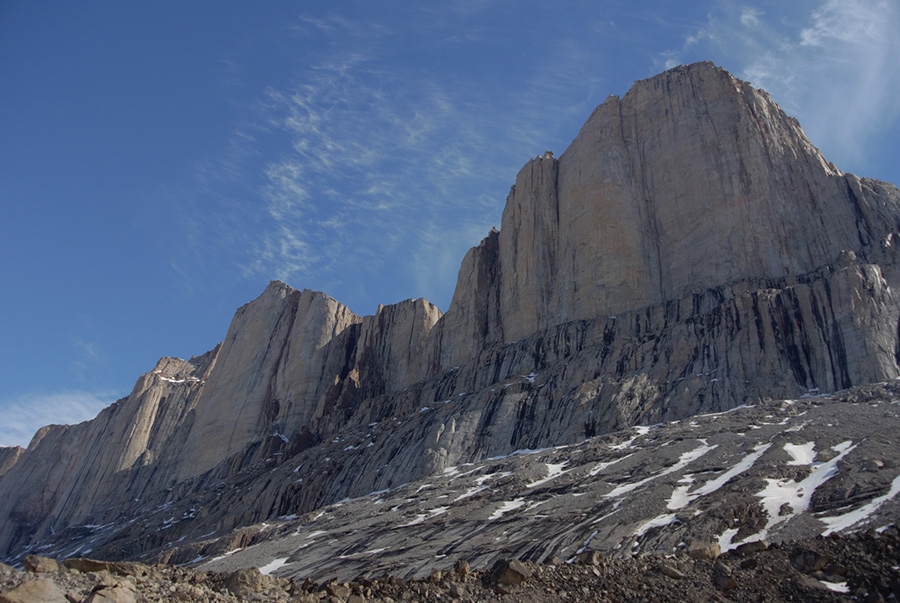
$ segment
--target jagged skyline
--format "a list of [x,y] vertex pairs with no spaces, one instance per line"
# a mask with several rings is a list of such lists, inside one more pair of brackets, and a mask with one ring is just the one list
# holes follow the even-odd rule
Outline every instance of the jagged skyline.
[[892,3],[807,1],[784,8],[772,3],[705,2],[676,10],[659,4],[577,3],[559,15],[553,5],[457,2],[435,9],[410,5],[385,10],[363,3],[318,9],[271,4],[263,11],[213,5],[126,7],[115,3],[68,7],[24,3],[7,5],[0,23],[3,123],[4,218],[0,231],[4,255],[2,324],[4,378],[0,396],[0,445],[25,444],[36,426],[82,420],[129,390],[136,375],[150,369],[158,356],[201,354],[222,339],[234,308],[256,296],[273,277],[297,287],[323,290],[362,314],[371,314],[379,304],[422,295],[446,310],[463,254],[496,224],[517,169],[532,155],[565,149],[591,110],[609,94],[623,95],[632,82],[679,63],[709,59],[771,93],[839,169],[896,182],[900,72],[896,62],[900,13]]

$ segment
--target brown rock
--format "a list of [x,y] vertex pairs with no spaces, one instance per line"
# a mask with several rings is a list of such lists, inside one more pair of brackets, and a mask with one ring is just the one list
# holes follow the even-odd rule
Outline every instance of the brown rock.
[[681,579],[685,576],[682,572],[675,568],[665,563],[660,565],[660,571],[665,575],[671,578],[676,579]]
[[25,560],[24,565],[24,570],[36,573],[55,573],[61,570],[61,565],[54,559],[33,555],[28,555]]
[[0,447],[0,477],[8,471],[14,466],[17,461],[21,458],[25,451],[25,449],[19,446],[15,446],[11,447]]
[[257,567],[240,569],[234,572],[225,580],[224,586],[233,594],[240,597],[245,597],[250,594],[263,592],[273,585],[270,577],[261,573]]
[[602,564],[603,555],[598,551],[594,550],[587,550],[589,551],[584,551],[578,555],[578,559],[582,564],[594,566]]
[[69,603],[64,594],[56,584],[47,578],[35,578],[37,579],[27,581],[10,590],[0,594],[0,603]]
[[515,559],[497,561],[491,571],[491,582],[501,586],[517,586],[521,584],[532,575],[532,570],[519,560]]
[[150,567],[141,563],[133,562],[114,562],[95,560],[87,558],[72,558],[66,559],[63,563],[67,568],[82,572],[97,572],[106,571],[112,574],[123,576],[132,576],[136,577],[145,576],[150,573]]
[[470,572],[470,567],[468,561],[464,559],[458,559],[454,567],[454,571],[457,575],[462,576],[467,576]]
[[345,583],[333,583],[326,584],[326,592],[331,596],[336,597],[342,600],[345,600],[353,593],[349,585]]
[[721,549],[718,543],[709,541],[700,540],[691,542],[687,548],[687,554],[694,559],[715,559],[721,554]]
[[124,585],[116,585],[118,586],[105,587],[95,591],[85,600],[85,603],[136,603],[137,599],[135,591],[131,588]]
[[454,582],[450,586],[448,590],[451,596],[459,598],[467,596],[467,590],[463,584]]

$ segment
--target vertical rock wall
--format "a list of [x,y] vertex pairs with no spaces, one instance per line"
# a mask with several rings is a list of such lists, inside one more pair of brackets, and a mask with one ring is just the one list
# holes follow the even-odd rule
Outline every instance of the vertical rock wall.
[[[898,377],[900,302],[891,289],[900,286],[897,238],[900,234],[900,191],[891,185],[839,172],[809,143],[797,124],[760,91],[707,63],[678,68],[638,83],[621,99],[611,97],[596,109],[559,160],[547,153],[525,164],[507,198],[501,226],[464,257],[454,295],[446,315],[425,300],[408,300],[361,318],[327,295],[272,282],[259,298],[239,309],[221,346],[191,362],[164,358],[154,371],[140,378],[131,394],[85,424],[42,428],[25,452],[0,452],[0,556],[12,557],[41,542],[102,542],[111,555],[130,556],[165,545],[168,539],[230,528],[278,514],[304,512],[329,502],[395,485],[456,464],[527,448],[567,443],[639,422],[680,419],[699,412],[720,411],[765,397],[792,396]],[[182,522],[152,523],[183,500]],[[115,534],[91,537],[97,525],[129,522]]]

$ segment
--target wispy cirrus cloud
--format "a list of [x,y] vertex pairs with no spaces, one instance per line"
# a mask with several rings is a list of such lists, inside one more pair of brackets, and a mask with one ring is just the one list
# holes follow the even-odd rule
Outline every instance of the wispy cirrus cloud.
[[52,424],[75,424],[94,418],[101,410],[115,401],[118,396],[110,391],[99,391],[95,392],[74,390],[54,393],[31,393],[0,403],[4,415],[0,423],[0,446],[27,446],[37,430],[44,426]]
[[766,10],[723,0],[714,5],[707,22],[688,35],[682,48],[662,54],[667,66],[696,59],[706,53],[716,56],[737,75],[766,90],[790,113],[798,117],[810,138],[832,160],[845,169],[864,165],[871,158],[868,154],[871,140],[879,135],[885,123],[892,123],[900,117],[900,50],[900,5],[890,0],[822,0],[795,5],[781,11]]
[[[342,39],[341,51],[328,54],[299,72],[292,87],[268,90],[265,111],[267,125],[287,138],[288,150],[264,167],[265,182],[260,190],[266,207],[268,227],[256,244],[253,259],[244,266],[250,272],[273,275],[294,284],[314,275],[320,287],[338,291],[350,281],[362,282],[367,273],[386,270],[408,284],[394,289],[448,301],[464,251],[498,223],[506,190],[514,177],[522,147],[512,142],[506,119],[497,121],[498,100],[451,76],[432,77],[427,70],[394,64],[376,49],[387,28],[368,29],[345,19],[332,18],[326,21],[305,19],[302,25],[332,39]],[[346,40],[360,38],[377,50],[369,53],[357,52]]]
[[[478,54],[507,51],[494,46],[491,32],[477,16],[491,3],[454,4],[449,9],[421,7],[413,20],[416,31],[407,33],[402,52],[410,52],[420,40],[429,61],[395,61],[394,28],[337,17],[301,19],[296,29],[304,36],[320,36],[325,52],[296,73],[293,86],[267,91],[266,117],[270,128],[287,136],[290,149],[266,166],[263,190],[270,227],[258,242],[253,260],[246,265],[248,272],[273,274],[293,284],[313,275],[326,290],[339,292],[350,281],[363,281],[365,273],[386,270],[408,284],[392,288],[445,304],[451,296],[461,259],[499,220],[506,195],[518,170],[529,157],[568,143],[595,104],[603,72],[597,69],[600,36],[587,45],[561,35],[553,45],[531,44],[519,78],[500,85],[488,69],[480,73]],[[574,124],[567,133],[559,124],[570,121]],[[321,279],[331,273],[334,283]]]

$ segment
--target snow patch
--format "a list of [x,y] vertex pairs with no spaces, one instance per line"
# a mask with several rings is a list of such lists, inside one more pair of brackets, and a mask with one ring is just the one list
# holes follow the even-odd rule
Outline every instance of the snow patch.
[[527,488],[533,488],[548,482],[565,473],[563,468],[568,464],[568,460],[561,463],[546,463],[547,471],[547,476],[541,479],[526,485]]
[[526,504],[523,498],[518,498],[511,501],[504,501],[500,508],[496,509],[488,518],[489,521],[499,519],[504,514],[519,508]]
[[763,499],[761,503],[769,518],[765,527],[757,534],[750,538],[754,540],[763,540],[774,526],[788,521],[795,516],[806,511],[809,506],[811,498],[816,489],[837,473],[837,463],[856,447],[849,441],[845,441],[831,448],[839,454],[830,460],[815,466],[807,477],[798,483],[794,479],[785,480],[767,479],[767,486],[755,495]]
[[268,564],[259,568],[260,572],[265,575],[269,575],[287,564],[287,557],[282,558],[278,558],[274,560]]
[[633,535],[639,537],[644,535],[649,530],[655,527],[660,527],[677,522],[676,515],[674,514],[662,514],[649,520],[637,528],[633,533]]
[[612,461],[610,461],[597,463],[591,470],[588,474],[590,477],[594,477],[609,467],[615,464],[632,456],[634,453],[630,453],[620,458]]
[[841,582],[837,583],[825,581],[823,579],[822,583],[830,590],[841,593],[849,593],[850,589],[847,582]]
[[824,537],[835,532],[844,530],[853,526],[866,519],[878,510],[883,503],[895,497],[900,491],[900,474],[892,482],[889,492],[884,495],[871,500],[870,502],[857,509],[837,516],[821,518],[819,519],[829,527],[823,533]]
[[677,487],[667,502],[667,508],[674,511],[683,508],[695,500],[718,490],[734,477],[748,470],[768,449],[772,444],[763,444],[754,448],[754,452],[748,454],[738,463],[718,477],[705,483],[692,492],[688,492],[694,478],[686,476],[681,480],[685,485]]
[[621,485],[604,495],[604,498],[610,498],[619,497],[635,490],[652,481],[669,474],[679,471],[691,463],[717,447],[716,445],[711,446],[707,445],[705,440],[701,440],[701,445],[693,450],[683,453],[680,457],[677,463],[657,473],[635,483]]
[[639,437],[646,435],[650,431],[651,427],[649,426],[634,426],[634,428],[637,433],[634,437],[619,444],[610,446],[610,449],[615,450],[623,450],[632,447],[633,442]]
[[808,442],[808,443],[796,445],[794,444],[785,444],[784,449],[792,458],[787,465],[796,466],[806,466],[810,465],[815,461],[816,455],[814,442]]
[[722,553],[729,551],[737,547],[741,543],[732,543],[732,540],[739,530],[739,528],[729,528],[724,531],[722,535],[717,539]]

